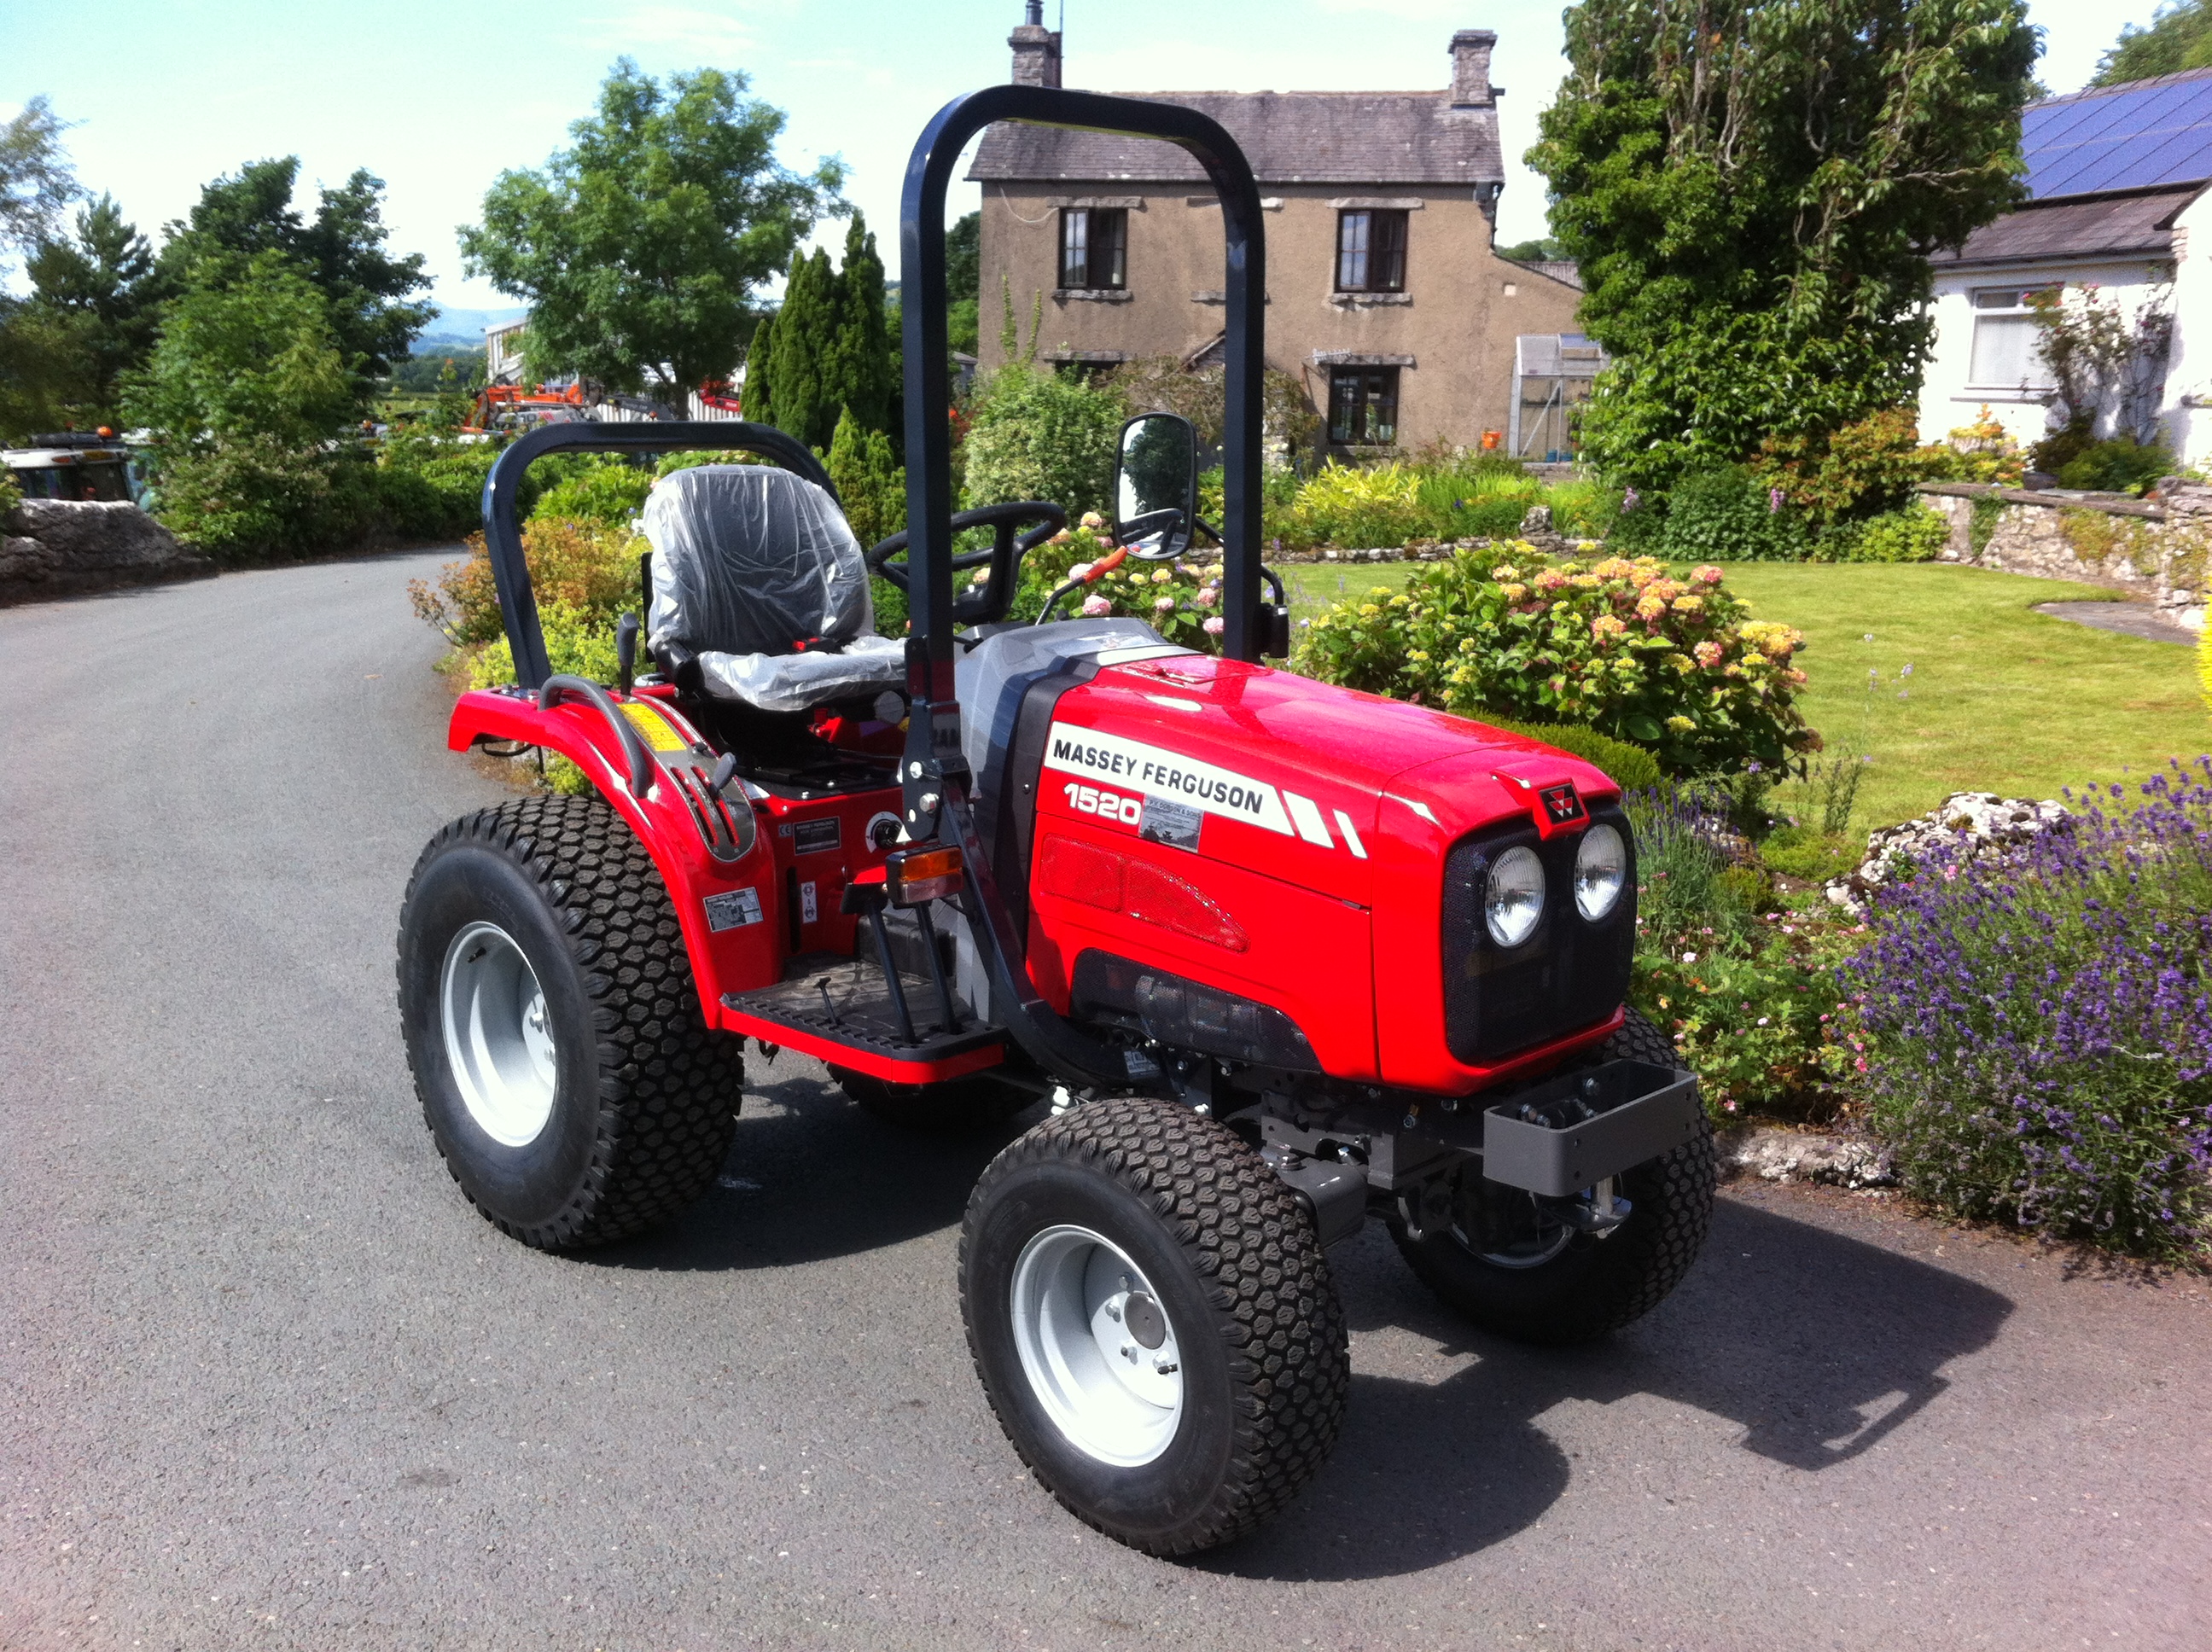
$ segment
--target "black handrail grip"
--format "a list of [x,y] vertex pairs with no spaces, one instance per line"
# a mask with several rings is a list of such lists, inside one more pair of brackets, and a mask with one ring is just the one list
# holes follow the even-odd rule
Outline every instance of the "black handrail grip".
[[706,449],[748,451],[762,453],[836,496],[836,491],[821,462],[806,446],[777,428],[741,421],[702,422],[574,422],[544,425],[521,434],[502,452],[486,480],[482,507],[488,550],[518,684],[536,690],[552,676],[521,538],[519,498],[521,479],[531,461],[548,452],[565,451],[637,452],[647,452]]
[[615,730],[623,745],[629,770],[629,784],[632,797],[642,799],[652,789],[656,772],[655,762],[638,731],[604,688],[585,678],[564,674],[549,676],[538,689],[539,710],[549,710],[568,696],[592,705]]

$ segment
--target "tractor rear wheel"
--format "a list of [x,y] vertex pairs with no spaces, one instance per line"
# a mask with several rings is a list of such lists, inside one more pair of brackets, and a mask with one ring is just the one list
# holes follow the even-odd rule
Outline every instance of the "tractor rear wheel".
[[928,1133],[962,1134],[1000,1127],[1034,1099],[1030,1094],[988,1077],[962,1078],[929,1084],[899,1084],[842,1067],[830,1066],[830,1074],[849,1097],[867,1114],[899,1127]]
[[711,1184],[730,1148],[743,1090],[742,1042],[705,1026],[673,905],[651,859],[622,817],[599,797],[541,796],[520,799],[454,821],[433,839],[418,860],[404,902],[398,941],[398,998],[407,1050],[428,1125],[454,1180],[482,1213],[518,1240],[549,1251],[580,1248],[637,1234],[687,1206]]
[[1180,1555],[1230,1541],[1288,1505],[1327,1460],[1340,1427],[1349,1378],[1346,1324],[1313,1222],[1266,1163],[1224,1126],[1167,1101],[1123,1097],[1091,1102],[1041,1125],[1004,1150],[971,1197],[959,1252],[962,1303],[971,1353],[988,1398],[1012,1443],[1045,1488],[1079,1517],[1119,1540],[1156,1555]]
[[[1579,1232],[1551,1216],[1528,1193],[1482,1179],[1478,1160],[1469,1160],[1453,1190],[1451,1222],[1413,1237],[1401,1216],[1391,1218],[1392,1236],[1413,1272],[1443,1301],[1484,1330],[1527,1343],[1557,1345],[1594,1340],[1650,1311],[1680,1282],[1698,1254],[1709,1227],[1717,1177],[1711,1124],[1702,1122],[1694,1139],[1613,1180],[1611,1193],[1629,1201],[1632,1212],[1619,1227],[1602,1234]],[[1597,1048],[1594,1060],[1628,1059],[1672,1066],[1679,1057],[1663,1032],[1632,1008],[1625,1024]]]

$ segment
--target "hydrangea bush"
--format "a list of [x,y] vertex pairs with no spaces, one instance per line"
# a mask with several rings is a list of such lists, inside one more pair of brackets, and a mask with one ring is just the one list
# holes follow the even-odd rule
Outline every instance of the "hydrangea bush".
[[2141,783],[2090,795],[2068,829],[2047,833],[2008,856],[1935,861],[1875,897],[1871,942],[1842,972],[1864,1027],[1855,1066],[1872,1127],[1891,1145],[1907,1187],[1943,1207],[2147,1254],[2203,1253],[2212,1208],[2206,1173],[2212,1165],[2212,756]]
[[[1209,653],[1218,653],[1224,624],[1219,610],[1224,567],[1182,560],[1162,562],[1141,561],[1133,556],[1101,576],[1095,585],[1062,598],[1057,617],[1134,616],[1149,623],[1168,641]],[[1089,513],[1072,529],[1065,531],[1024,557],[1019,592],[1009,616],[1021,620],[1035,619],[1051,592],[1112,554],[1114,546],[1097,513]]]
[[1522,541],[1506,553],[1465,551],[1413,572],[1401,593],[1340,601],[1311,623],[1293,665],[1321,679],[1479,717],[1486,709],[1526,721],[1582,724],[1650,749],[1672,774],[1732,772],[1750,764],[1781,768],[1820,744],[1794,703],[1806,675],[1793,661],[1804,640],[1792,627],[1752,619],[1745,604],[1726,590],[1721,568],[1705,565],[1677,580],[1655,558],[1610,558],[1591,566],[1547,558]]

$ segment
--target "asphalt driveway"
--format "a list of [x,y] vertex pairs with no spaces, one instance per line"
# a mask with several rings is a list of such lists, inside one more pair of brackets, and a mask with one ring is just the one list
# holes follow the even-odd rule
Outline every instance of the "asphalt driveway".
[[1881,1202],[1756,1188],[1726,1195],[1707,1256],[1663,1309],[1602,1348],[1541,1355],[1476,1336],[1434,1306],[1375,1230],[1334,1253],[1354,1327],[1352,1418],[1334,1461],[1291,1515],[1241,1546],[1182,1566],[1133,1555],[1079,1526],[1026,1479],[969,1370],[953,1294],[953,1240],[968,1186],[1002,1140],[919,1141],[866,1120],[794,1056],[756,1070],[723,1185],[664,1234],[578,1260],[530,1253],[476,1218],[447,1180],[411,1096],[392,1005],[392,935],[407,868],[441,822],[500,796],[496,782],[444,748],[439,641],[409,613],[403,586],[438,557],[330,563],[0,612],[0,1648],[2179,1648],[2212,1645],[2212,1303],[2203,1283],[2075,1276],[2031,1248],[1930,1227]]

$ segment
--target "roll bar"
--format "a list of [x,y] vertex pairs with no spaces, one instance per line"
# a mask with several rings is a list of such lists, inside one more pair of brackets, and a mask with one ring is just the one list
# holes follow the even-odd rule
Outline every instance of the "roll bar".
[[909,689],[929,706],[929,722],[939,760],[956,758],[960,746],[953,683],[956,623],[951,609],[950,455],[944,207],[952,170],[968,140],[990,123],[1009,121],[1157,138],[1185,149],[1205,168],[1219,197],[1226,240],[1224,354],[1225,359],[1224,653],[1255,663],[1260,657],[1260,490],[1265,270],[1261,197],[1251,168],[1231,135],[1204,113],[1173,104],[1039,87],[1000,84],[966,94],[945,105],[923,131],[910,155],[902,195],[901,239],[905,437],[912,631]]
[[547,424],[526,433],[511,443],[495,462],[483,488],[483,513],[489,554],[518,685],[537,691],[552,677],[521,538],[519,498],[523,474],[531,462],[549,452],[580,451],[651,452],[691,450],[748,451],[760,453],[836,495],[826,471],[806,446],[775,427],[737,421]]

